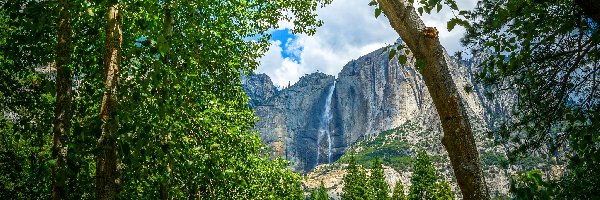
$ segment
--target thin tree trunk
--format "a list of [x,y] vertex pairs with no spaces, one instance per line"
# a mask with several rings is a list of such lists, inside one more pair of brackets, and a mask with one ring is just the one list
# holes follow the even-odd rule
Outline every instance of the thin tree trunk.
[[[174,18],[173,15],[173,10],[175,7],[175,0],[165,0],[163,5],[164,7],[163,30],[163,37],[165,37],[165,41],[166,51],[162,56],[161,60],[162,60],[164,67],[171,67],[171,50],[172,34]],[[169,199],[170,180],[168,178],[161,181],[160,186],[160,199],[165,200]],[[162,75],[164,82],[163,89],[166,89],[168,91],[161,94],[166,95],[162,97],[163,101],[170,96],[170,84],[166,84],[169,82],[169,77],[167,73]],[[163,149],[167,152],[171,151],[168,145],[168,141],[171,137],[167,130],[162,133],[166,135],[162,145],[167,146]],[[165,166],[165,173],[171,173],[170,159],[167,159],[167,162]],[[167,157],[170,154],[166,153]]]
[[66,199],[67,197],[67,158],[68,149],[67,144],[71,126],[72,110],[71,111],[72,97],[72,82],[70,65],[72,36],[71,34],[72,30],[71,25],[68,0],[60,0],[60,11],[58,23],[58,35],[57,52],[56,67],[57,71],[56,78],[56,104],[53,125],[53,156],[56,160],[56,164],[52,169],[53,178],[52,187],[52,199]]
[[98,152],[96,158],[96,195],[97,199],[115,199],[117,194],[120,190],[120,168],[118,165],[118,157],[116,145],[116,134],[119,126],[117,112],[118,103],[117,94],[119,82],[119,67],[122,39],[122,19],[120,6],[117,2],[109,6],[104,57],[104,67],[105,89],[101,105],[100,116],[103,123],[101,129],[101,135],[98,144]]
[[581,7],[587,16],[591,18],[598,24],[600,24],[600,2],[597,0],[576,0],[575,2]]
[[480,165],[478,153],[465,107],[451,76],[446,58],[446,54],[439,41],[436,30],[427,29],[413,7],[403,0],[377,0],[380,7],[388,18],[392,26],[411,50],[417,60],[423,61],[425,65],[421,72],[440,118],[444,134],[442,142],[449,156],[456,178],[464,199],[468,200],[475,199],[490,199]]

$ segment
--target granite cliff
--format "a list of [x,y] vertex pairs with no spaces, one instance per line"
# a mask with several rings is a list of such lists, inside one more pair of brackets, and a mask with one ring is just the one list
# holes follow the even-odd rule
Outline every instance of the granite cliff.
[[[354,143],[374,136],[380,132],[398,127],[409,121],[416,122],[424,130],[428,130],[429,134],[408,136],[417,142],[427,138],[439,140],[441,129],[435,109],[422,78],[414,66],[414,60],[409,58],[407,65],[399,65],[396,58],[389,60],[389,48],[382,48],[348,63],[336,77],[318,72],[301,77],[297,83],[278,91],[273,85],[269,77],[263,74],[254,74],[243,79],[244,89],[251,99],[250,104],[260,119],[256,126],[265,144],[269,146],[273,155],[280,156],[292,161],[294,169],[301,172],[308,172],[319,164],[330,163],[337,160]],[[455,81],[461,92],[463,99],[469,107],[469,112],[476,129],[487,129],[488,125],[485,121],[486,112],[481,101],[486,101],[481,92],[473,92],[467,89],[474,86],[472,77],[468,72],[469,68],[448,57],[453,65],[452,71]],[[432,145],[432,153],[444,153],[441,144]]]
[[[347,63],[336,77],[317,72],[303,76],[297,83],[282,89],[276,89],[268,76],[263,74],[254,74],[243,78],[243,88],[251,99],[250,104],[260,119],[256,124],[256,128],[273,156],[279,156],[291,161],[293,170],[307,174],[304,184],[306,188],[316,187],[321,180],[325,182],[331,196],[337,199],[342,186],[344,155],[349,152],[357,155],[359,164],[366,166],[373,157],[383,158],[390,187],[400,180],[407,186],[410,186],[411,164],[412,157],[419,151],[425,151],[432,156],[434,163],[439,174],[450,183],[460,199],[460,194],[446,152],[441,143],[442,134],[440,121],[427,88],[415,65],[415,61],[409,54],[407,64],[399,64],[397,55],[389,60],[390,50],[397,46],[389,46],[377,50]],[[550,164],[540,157],[533,156],[509,165],[504,146],[495,144],[488,133],[496,128],[499,119],[510,120],[511,106],[515,98],[509,91],[499,91],[476,83],[474,74],[478,72],[476,57],[467,61],[463,61],[451,58],[446,53],[445,57],[450,66],[450,70],[471,121],[485,176],[492,196],[507,196],[509,187],[509,177],[518,171],[534,167],[543,170],[549,178],[556,177],[565,169],[561,166]]]

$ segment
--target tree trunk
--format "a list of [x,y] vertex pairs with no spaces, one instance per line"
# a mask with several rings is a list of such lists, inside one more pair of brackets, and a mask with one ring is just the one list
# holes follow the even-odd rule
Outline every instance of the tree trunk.
[[582,8],[585,14],[586,15],[591,18],[598,24],[600,24],[600,2],[597,1],[599,0],[576,0],[575,2]]
[[120,76],[119,73],[119,67],[122,39],[122,16],[119,3],[115,3],[110,6],[108,13],[108,19],[106,31],[106,37],[104,57],[104,67],[105,89],[102,100],[100,114],[101,119],[103,122],[101,129],[101,135],[98,144],[98,152],[96,158],[96,195],[97,199],[115,199],[120,189],[120,168],[118,165],[118,158],[116,144],[116,136],[119,124],[117,112],[118,101],[117,94]]
[[[171,61],[172,57],[171,54],[173,23],[174,23],[173,10],[175,7],[175,0],[165,0],[163,4],[164,13],[163,24],[163,30],[162,35],[165,39],[165,49],[166,51],[162,54],[161,59],[164,67],[171,67],[172,62]],[[159,189],[160,199],[165,200],[169,199],[170,183],[169,176],[165,176],[168,178],[161,180]],[[170,78],[169,74],[162,74],[163,80],[164,85],[160,86],[164,90],[167,92],[162,92],[163,95],[161,99],[165,103],[164,101],[169,98],[171,89],[169,78]],[[169,154],[170,148],[168,143],[171,137],[169,131],[161,128],[162,132],[165,136],[162,142],[163,148],[167,153],[165,154],[168,158]],[[165,173],[170,174],[171,170],[171,166],[170,159],[167,159],[167,163],[164,164],[165,169]],[[159,116],[163,117],[167,113],[163,113]],[[163,73],[167,70],[162,70]]]
[[469,120],[463,103],[451,76],[446,58],[446,54],[437,37],[437,31],[425,26],[413,7],[403,0],[377,0],[381,9],[388,18],[391,25],[405,42],[414,55],[416,59],[425,62],[425,67],[421,71],[426,85],[432,98],[440,118],[444,134],[442,142],[449,156],[456,178],[464,199],[468,200],[475,199],[489,199],[489,196],[479,161],[479,157]]
[[56,160],[56,164],[52,169],[53,180],[52,185],[52,199],[67,199],[67,185],[67,155],[68,149],[67,144],[71,126],[72,110],[71,111],[72,97],[72,82],[70,65],[72,36],[71,34],[72,30],[71,25],[68,0],[60,0],[60,11],[58,23],[58,36],[56,66],[56,104],[53,125],[53,156]]

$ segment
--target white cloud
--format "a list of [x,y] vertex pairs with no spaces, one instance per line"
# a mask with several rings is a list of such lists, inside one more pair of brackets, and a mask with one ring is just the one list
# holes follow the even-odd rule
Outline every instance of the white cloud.
[[296,82],[302,74],[307,73],[309,69],[302,67],[300,63],[289,58],[283,58],[281,54],[282,48],[280,47],[281,43],[280,41],[273,41],[268,52],[260,59],[261,65],[258,69],[259,72],[267,73],[272,79],[274,83],[279,86],[286,86],[291,83],[292,84]]
[[[387,19],[382,14],[377,20],[374,16],[374,7],[367,6],[370,0],[334,0],[332,4],[316,11],[320,19],[324,20],[324,25],[317,29],[317,33],[313,36],[301,35],[295,40],[284,41],[289,53],[297,54],[300,60],[296,61],[289,58],[282,58],[280,42],[274,42],[269,50],[261,60],[261,65],[258,70],[259,73],[267,73],[276,85],[285,86],[290,82],[295,83],[302,75],[318,71],[333,75],[337,74],[347,62],[385,46],[387,44],[393,44],[398,37],[397,33],[391,28]],[[465,31],[460,26],[451,32],[447,32],[446,23],[453,15],[445,7],[441,13],[436,13],[422,17],[426,26],[435,26],[440,32],[440,40],[450,54],[463,48],[460,45],[460,38]],[[471,9],[477,0],[457,0],[461,8]],[[280,22],[280,28],[290,28],[292,23],[286,22]]]

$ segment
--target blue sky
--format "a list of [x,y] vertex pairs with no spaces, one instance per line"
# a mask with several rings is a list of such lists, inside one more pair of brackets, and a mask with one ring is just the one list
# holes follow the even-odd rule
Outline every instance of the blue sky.
[[[261,64],[256,73],[267,73],[276,85],[285,86],[289,83],[294,84],[301,76],[318,71],[332,75],[337,75],[346,63],[361,56],[395,42],[398,37],[397,33],[392,29],[384,15],[376,19],[374,15],[374,7],[368,6],[369,0],[333,0],[332,4],[317,10],[319,17],[324,23],[312,37],[304,34],[292,35],[289,29],[294,26],[289,22],[283,21],[279,23],[279,29],[273,30],[270,49],[260,60]],[[435,26],[440,32],[440,41],[451,55],[456,51],[464,49],[460,46],[460,38],[464,32],[461,26],[451,32],[447,32],[446,23],[453,15],[445,7],[442,12],[421,17],[427,26]],[[476,0],[458,0],[459,8],[464,9],[470,9],[474,7]]]
[[[280,55],[284,58],[288,58],[292,59],[296,61],[300,61],[300,58],[298,52],[294,52],[294,50],[290,49],[288,49],[288,45],[285,44],[290,44],[296,42],[298,36],[292,34],[290,29],[289,28],[285,28],[280,30],[276,30],[270,34],[272,34],[271,42],[279,41],[279,46],[282,50]],[[302,48],[297,51],[301,52]]]

